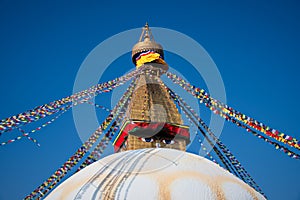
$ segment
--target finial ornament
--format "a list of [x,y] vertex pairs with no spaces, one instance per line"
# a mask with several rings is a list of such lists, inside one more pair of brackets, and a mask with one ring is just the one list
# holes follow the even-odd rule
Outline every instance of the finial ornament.
[[152,41],[156,42],[155,41],[150,28],[149,27],[148,22],[146,22],[146,23],[142,30],[142,33],[139,39],[139,42],[148,41]]

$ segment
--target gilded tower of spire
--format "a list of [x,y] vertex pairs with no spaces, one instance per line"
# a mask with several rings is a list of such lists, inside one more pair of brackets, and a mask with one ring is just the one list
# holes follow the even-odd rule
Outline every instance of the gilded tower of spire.
[[148,23],[143,28],[140,38],[137,44],[135,44],[132,50],[132,60],[136,67],[142,69],[141,74],[137,77],[134,91],[126,115],[126,119],[117,138],[114,142],[115,146],[124,150],[131,150],[145,148],[157,147],[177,149],[185,151],[186,149],[186,144],[189,143],[189,132],[188,127],[183,125],[183,121],[176,106],[162,82],[160,77],[164,72],[168,70],[168,66],[164,60],[164,56],[163,47],[155,41]]

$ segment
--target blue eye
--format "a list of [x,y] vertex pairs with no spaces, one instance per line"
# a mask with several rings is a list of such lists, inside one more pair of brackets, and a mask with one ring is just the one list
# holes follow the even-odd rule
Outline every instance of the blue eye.
[[175,143],[174,140],[163,140],[163,143],[168,144],[174,144]]
[[153,139],[151,138],[141,138],[142,141],[147,142],[153,142]]

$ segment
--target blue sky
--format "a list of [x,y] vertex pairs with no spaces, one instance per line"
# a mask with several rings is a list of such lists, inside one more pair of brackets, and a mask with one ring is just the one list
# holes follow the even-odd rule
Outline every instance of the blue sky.
[[[228,104],[238,110],[290,135],[300,138],[300,130],[298,120],[300,109],[298,105],[300,86],[299,82],[300,48],[299,1],[230,1],[198,1],[168,1],[152,2],[134,1],[126,2],[106,1],[102,2],[90,1],[84,3],[79,1],[48,2],[32,1],[0,1],[0,24],[1,28],[0,47],[0,89],[1,93],[0,106],[0,118],[5,118],[71,94],[77,71],[88,53],[101,42],[113,35],[126,30],[143,26],[147,20],[151,26],[163,27],[179,31],[191,37],[203,46],[217,65],[225,85]],[[0,170],[0,199],[19,199],[27,195],[53,173],[81,144],[75,128],[71,113],[67,113],[54,123],[33,136],[43,145],[38,147],[25,139],[0,148],[1,161]],[[266,143],[259,140],[242,129],[226,122],[221,138],[262,188],[270,199],[286,199],[295,200],[300,199],[299,178],[300,160],[292,160]],[[109,80],[134,67],[131,63],[129,53],[115,61],[102,79]],[[169,54],[170,61],[167,56],[165,60],[189,79],[191,72],[188,67],[183,66],[184,62]],[[188,80],[201,87],[206,87],[201,80],[192,77]],[[18,135],[14,132],[1,137],[1,141]],[[109,106],[111,101],[105,100],[108,95],[101,99],[104,105]],[[163,41],[159,41],[163,46]]]

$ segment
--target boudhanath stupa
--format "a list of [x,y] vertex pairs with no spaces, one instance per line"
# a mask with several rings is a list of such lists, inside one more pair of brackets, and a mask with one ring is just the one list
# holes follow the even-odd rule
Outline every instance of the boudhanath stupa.
[[224,199],[233,200],[261,200],[266,198],[242,180],[217,164],[201,156],[186,152],[186,147],[190,142],[189,126],[185,125],[176,105],[170,96],[170,92],[163,84],[160,76],[168,70],[168,66],[164,59],[163,47],[155,41],[147,23],[143,30],[138,43],[133,46],[132,53],[132,60],[137,68],[141,69],[134,82],[133,91],[128,104],[124,112],[119,131],[111,138],[116,152],[89,165],[70,177],[53,190],[46,198],[47,200],[60,199],[96,199],[109,200],[113,199],[144,200],[153,200],[157,199],[164,200],[203,199],[220,200]]

